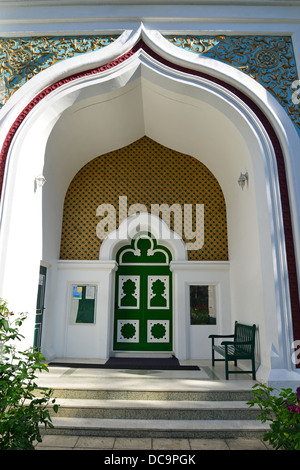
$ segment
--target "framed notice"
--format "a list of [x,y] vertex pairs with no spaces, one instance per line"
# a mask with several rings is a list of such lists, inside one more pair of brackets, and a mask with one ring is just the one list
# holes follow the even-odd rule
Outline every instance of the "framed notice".
[[97,290],[97,285],[87,285],[77,284],[72,286],[71,305],[70,320],[71,324],[95,324],[95,313]]

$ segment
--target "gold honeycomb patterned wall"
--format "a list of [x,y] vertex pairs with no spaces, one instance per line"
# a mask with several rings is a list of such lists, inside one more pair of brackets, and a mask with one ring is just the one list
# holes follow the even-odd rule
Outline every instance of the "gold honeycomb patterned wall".
[[[121,149],[99,156],[88,163],[76,174],[69,187],[65,197],[62,228],[60,259],[68,260],[94,260],[99,259],[99,252],[102,241],[96,236],[96,228],[101,218],[95,214],[97,207],[102,204],[112,204],[116,210],[116,229],[119,225],[119,196],[127,196],[128,209],[132,204],[144,204],[151,213],[151,204],[181,204],[183,214],[183,204],[192,204],[193,231],[196,227],[196,204],[204,204],[204,244],[200,250],[188,250],[188,260],[228,260],[228,254],[226,208],[223,193],[215,177],[204,165],[195,158],[167,148],[145,136],[137,141]],[[170,228],[174,230],[174,221],[171,217]],[[183,232],[183,238],[185,242],[192,240],[185,239]]]

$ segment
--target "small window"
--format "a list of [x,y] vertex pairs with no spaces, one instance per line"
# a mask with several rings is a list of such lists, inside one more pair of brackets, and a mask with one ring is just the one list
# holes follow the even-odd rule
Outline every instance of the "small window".
[[95,321],[95,308],[96,302],[97,286],[93,285],[72,285],[71,304],[71,315],[70,319],[72,324],[93,324]]
[[211,285],[190,285],[190,321],[191,325],[216,325],[216,318],[215,295],[215,286]]

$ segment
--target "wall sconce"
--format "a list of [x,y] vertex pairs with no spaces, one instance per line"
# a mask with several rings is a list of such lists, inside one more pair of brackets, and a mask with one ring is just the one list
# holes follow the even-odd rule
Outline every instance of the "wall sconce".
[[40,176],[35,177],[34,184],[35,188],[34,186],[34,191],[36,192],[38,188],[42,188],[43,186],[46,181],[45,177],[42,175],[38,175]]
[[238,183],[242,189],[244,188],[246,181],[248,185],[248,178],[249,180],[248,173],[247,171],[245,174],[242,174],[241,172],[239,179],[238,178]]

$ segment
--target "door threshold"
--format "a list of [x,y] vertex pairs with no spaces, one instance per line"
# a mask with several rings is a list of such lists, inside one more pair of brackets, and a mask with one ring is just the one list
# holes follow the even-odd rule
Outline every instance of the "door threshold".
[[110,357],[121,357],[128,358],[132,357],[147,358],[155,358],[159,357],[164,358],[170,358],[174,356],[175,355],[171,352],[150,352],[140,351],[142,352],[136,351],[132,352],[124,351],[120,351],[116,352],[112,352],[110,353]]

